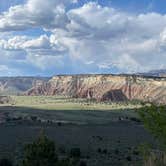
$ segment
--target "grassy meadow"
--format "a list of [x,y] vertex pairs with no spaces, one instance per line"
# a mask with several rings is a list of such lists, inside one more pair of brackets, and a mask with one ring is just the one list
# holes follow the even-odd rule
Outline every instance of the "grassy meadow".
[[24,107],[36,109],[59,110],[117,110],[136,109],[141,107],[141,105],[138,101],[138,103],[125,102],[127,103],[109,103],[91,101],[86,99],[71,98],[62,96],[11,96],[12,100],[11,103],[7,104],[9,106],[11,105],[19,107]]

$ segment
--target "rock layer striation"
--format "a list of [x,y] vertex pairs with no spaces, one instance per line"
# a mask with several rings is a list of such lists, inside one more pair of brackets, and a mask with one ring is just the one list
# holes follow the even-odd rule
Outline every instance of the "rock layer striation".
[[27,91],[26,95],[62,95],[81,98],[86,98],[100,100],[100,101],[107,100],[114,101],[137,100],[155,102],[159,103],[166,104],[166,78],[152,77],[148,77],[132,75],[58,75],[60,76],[55,76],[46,83],[40,84],[34,87]]

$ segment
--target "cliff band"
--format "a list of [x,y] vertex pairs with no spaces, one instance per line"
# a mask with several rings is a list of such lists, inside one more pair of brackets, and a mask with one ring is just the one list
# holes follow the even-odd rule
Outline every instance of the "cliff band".
[[166,78],[152,77],[148,77],[132,75],[58,75],[60,76],[55,76],[50,80],[46,83],[40,84],[27,91],[26,95],[62,95],[81,98],[85,98],[96,99],[102,101],[102,100],[119,101],[131,100],[135,99],[137,100],[154,102],[166,104]]

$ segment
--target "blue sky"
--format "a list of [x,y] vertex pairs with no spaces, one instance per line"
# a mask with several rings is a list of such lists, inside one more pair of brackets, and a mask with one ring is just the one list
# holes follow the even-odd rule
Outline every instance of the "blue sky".
[[47,76],[58,74],[98,73],[123,73],[144,72],[156,69],[161,69],[166,68],[166,1],[162,0],[90,0],[49,0],[45,1],[37,0],[1,0],[0,9],[0,76],[36,75]]

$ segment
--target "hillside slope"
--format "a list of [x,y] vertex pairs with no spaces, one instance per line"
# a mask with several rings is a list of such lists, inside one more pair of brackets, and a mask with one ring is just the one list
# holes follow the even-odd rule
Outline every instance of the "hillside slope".
[[87,98],[96,99],[101,101],[103,100],[120,101],[131,100],[135,99],[145,101],[150,101],[160,103],[166,103],[166,78],[151,77],[147,77],[130,75],[68,75],[64,76],[62,75],[60,76],[56,76],[54,77],[46,83],[35,86],[31,89],[27,91],[27,95],[63,95],[82,98]]
[[146,73],[139,73],[140,75],[147,76],[161,77],[166,77],[166,69],[162,69],[160,70],[153,70]]
[[0,77],[0,95],[11,95],[20,94],[26,91],[34,86],[37,86],[39,84],[43,84],[43,83],[48,81],[51,78],[43,77]]

